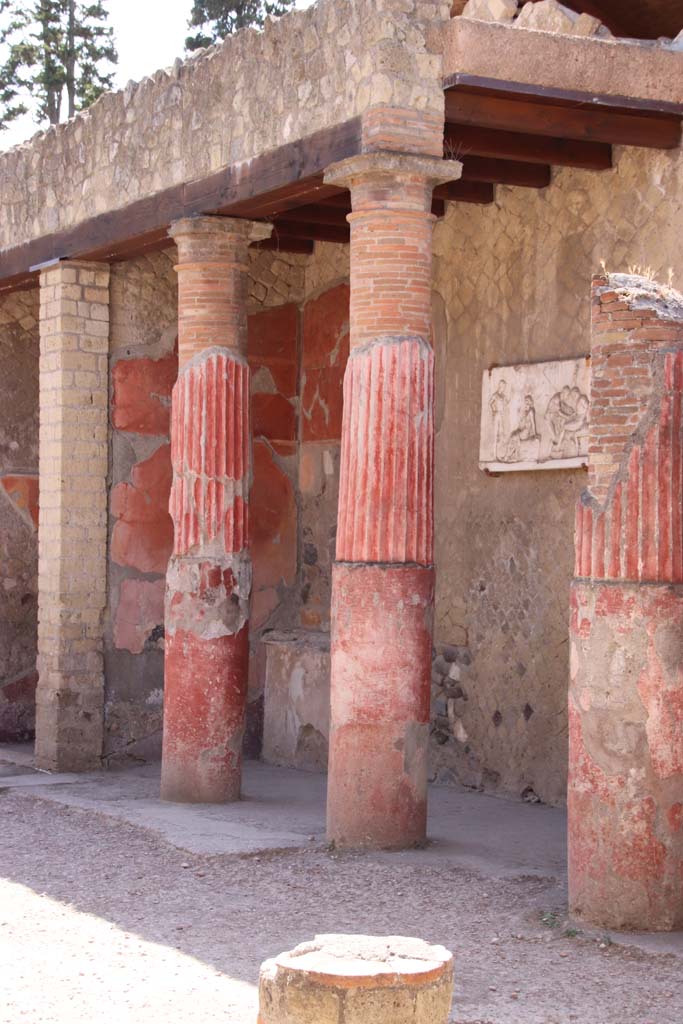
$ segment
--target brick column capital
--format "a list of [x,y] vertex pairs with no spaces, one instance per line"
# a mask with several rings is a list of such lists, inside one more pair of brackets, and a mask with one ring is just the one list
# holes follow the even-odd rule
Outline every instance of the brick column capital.
[[229,254],[232,249],[239,249],[240,245],[248,246],[252,242],[260,241],[269,238],[272,232],[272,225],[266,223],[237,218],[213,216],[200,216],[183,218],[172,223],[168,231],[169,236],[175,240],[178,246],[179,260],[181,264],[193,260],[199,252],[208,244],[216,254]]
[[207,216],[177,220],[171,226],[168,233],[176,242],[178,249],[178,262],[175,268],[179,278],[179,364],[180,370],[195,357],[214,348],[230,348],[242,353],[246,351],[247,320],[246,311],[248,284],[248,247],[251,242],[265,239],[271,235],[273,225],[234,218]]
[[427,156],[395,153],[390,151],[377,151],[353,156],[328,167],[324,176],[324,183],[348,188],[351,192],[354,212],[360,209],[383,207],[401,209],[429,210],[431,206],[431,194],[434,187],[439,184],[460,179],[462,172],[462,162]]

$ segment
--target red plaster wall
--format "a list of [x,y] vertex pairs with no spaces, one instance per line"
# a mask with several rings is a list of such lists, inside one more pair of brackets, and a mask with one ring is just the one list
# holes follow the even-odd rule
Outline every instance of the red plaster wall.
[[349,285],[343,281],[305,303],[303,314],[301,386],[302,404],[299,476],[301,518],[300,527],[300,600],[299,625],[313,629],[328,629],[330,621],[331,571],[335,554],[340,448],[343,401],[343,380],[349,353]]
[[349,285],[342,283],[308,302],[304,309],[301,393],[302,411],[302,441],[338,440],[341,436],[343,397],[343,378],[349,354]]
[[253,480],[250,498],[251,545],[253,565],[253,585],[251,628],[254,635],[266,625],[280,604],[283,590],[294,585],[297,567],[297,512],[295,488],[298,424],[297,386],[298,382],[299,310],[293,303],[251,314],[248,323],[248,356],[252,379]]
[[[173,542],[173,526],[168,509],[172,475],[169,438],[171,393],[177,374],[177,351],[170,351],[158,358],[137,355],[114,358],[111,370],[112,483],[110,501],[109,633],[106,644],[107,690],[105,721],[108,753],[131,749],[138,754],[158,755],[161,725],[161,695],[163,683],[163,638],[165,573]],[[172,345],[172,334],[166,343]]]

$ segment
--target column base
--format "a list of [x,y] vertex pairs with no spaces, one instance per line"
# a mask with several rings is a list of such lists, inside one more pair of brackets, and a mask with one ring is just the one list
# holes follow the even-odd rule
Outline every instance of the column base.
[[102,768],[103,736],[104,731],[103,714],[103,677],[99,674],[80,679],[77,685],[62,679],[58,684],[44,685],[39,681],[36,696],[36,721],[35,764],[37,768],[55,772],[86,772]]
[[243,561],[241,574],[232,568],[204,562],[179,559],[171,563],[167,579],[163,745],[161,783],[162,800],[189,803],[224,803],[240,799],[243,732],[245,722],[248,667],[248,598],[250,587],[250,573],[248,562]]
[[572,586],[569,779],[568,813],[569,902],[572,915],[598,926],[626,930],[668,931],[683,928],[683,587],[665,584],[577,581]]
[[422,845],[426,841],[427,781],[434,577],[434,567],[339,562],[334,566],[332,592],[331,715],[327,810],[327,839],[340,848],[405,848]]

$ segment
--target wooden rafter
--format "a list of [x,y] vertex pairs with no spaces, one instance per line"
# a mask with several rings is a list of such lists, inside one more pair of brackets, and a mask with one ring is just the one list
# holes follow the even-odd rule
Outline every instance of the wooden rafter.
[[577,105],[561,104],[518,96],[496,95],[465,87],[449,90],[446,94],[446,122],[487,129],[522,132],[527,134],[587,142],[666,149],[676,148],[680,142],[681,135],[680,116],[670,115],[649,111],[638,112],[602,105]]
[[462,181],[476,181],[534,188],[543,188],[549,185],[551,180],[551,168],[547,165],[486,157],[472,156],[463,154],[461,158],[463,163]]
[[551,138],[511,131],[502,131],[465,125],[447,124],[444,135],[446,147],[455,159],[466,160],[468,155],[489,157],[542,165],[576,167],[591,170],[604,170],[612,167],[612,153],[610,145],[594,142],[581,142],[559,138]]

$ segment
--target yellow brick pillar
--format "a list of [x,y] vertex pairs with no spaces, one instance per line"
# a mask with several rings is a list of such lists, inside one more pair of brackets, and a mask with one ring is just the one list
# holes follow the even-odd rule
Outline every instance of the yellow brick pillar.
[[108,420],[109,267],[104,264],[74,261],[63,262],[40,273],[40,459],[38,683],[36,725],[36,764],[42,768],[64,771],[86,770],[101,765],[104,694],[103,651],[103,617],[106,595]]

